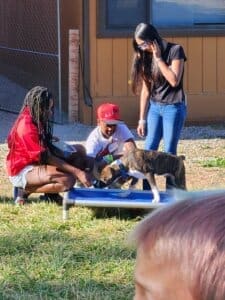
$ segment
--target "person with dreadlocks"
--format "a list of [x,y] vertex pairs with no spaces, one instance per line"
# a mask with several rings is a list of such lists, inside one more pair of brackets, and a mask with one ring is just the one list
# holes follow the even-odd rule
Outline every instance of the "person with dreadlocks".
[[52,123],[54,104],[53,96],[46,87],[36,86],[29,91],[26,96],[21,111],[10,132],[7,139],[9,151],[6,160],[6,166],[9,179],[14,187],[19,188],[19,193],[16,202],[22,203],[30,193],[45,193],[51,201],[62,202],[62,198],[58,193],[68,190],[74,186],[76,179],[79,179],[86,188],[91,185],[88,173],[71,165],[64,160],[57,157],[50,151],[53,140],[53,128]]
[[[131,70],[132,90],[135,95],[140,91],[140,100],[139,119],[137,128],[137,132],[140,137],[145,137],[145,150],[158,150],[159,144],[162,138],[164,142],[164,151],[176,155],[177,153],[177,147],[186,116],[186,106],[185,95],[183,87],[184,66],[186,58],[182,45],[169,42],[161,38],[155,27],[147,23],[139,23],[136,28],[133,40],[134,57]],[[171,185],[169,177],[167,180],[167,188]]]

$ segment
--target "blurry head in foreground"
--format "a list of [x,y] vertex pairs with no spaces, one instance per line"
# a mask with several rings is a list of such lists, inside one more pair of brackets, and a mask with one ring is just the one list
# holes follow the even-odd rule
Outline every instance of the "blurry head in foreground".
[[190,198],[161,209],[150,215],[140,222],[132,234],[137,246],[137,253],[135,273],[135,300],[225,300],[225,191],[217,191],[208,193],[198,193]]

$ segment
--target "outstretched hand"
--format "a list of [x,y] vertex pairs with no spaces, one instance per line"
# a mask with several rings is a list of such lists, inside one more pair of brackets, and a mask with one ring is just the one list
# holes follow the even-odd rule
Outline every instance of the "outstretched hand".
[[90,174],[84,171],[77,169],[75,175],[75,176],[85,187],[89,187],[92,186],[92,183]]

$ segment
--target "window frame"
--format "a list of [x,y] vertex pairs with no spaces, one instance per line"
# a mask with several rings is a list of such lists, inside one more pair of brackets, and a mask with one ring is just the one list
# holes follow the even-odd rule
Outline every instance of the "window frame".
[[[177,36],[225,36],[225,24],[223,25],[198,25],[194,27],[186,27],[182,28],[172,27],[166,28],[156,27],[161,35],[170,37]],[[97,19],[96,26],[97,24],[97,38],[107,38],[124,37],[124,38],[133,36],[134,28],[131,27],[127,28],[117,28],[119,27],[111,28],[107,28],[107,14],[106,10],[107,6],[107,0],[97,0],[97,9],[96,13]],[[149,8],[151,0],[142,0],[144,6],[145,4],[146,12],[145,19],[143,19],[143,22],[147,22],[151,19],[151,15],[148,12],[151,10]]]

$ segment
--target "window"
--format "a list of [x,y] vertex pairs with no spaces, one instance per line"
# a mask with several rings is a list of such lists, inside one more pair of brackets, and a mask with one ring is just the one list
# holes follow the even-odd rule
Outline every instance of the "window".
[[225,0],[158,0],[98,0],[97,16],[98,30],[98,37],[108,37],[131,36],[136,25],[141,22],[148,22],[157,27],[161,34],[166,35],[204,35],[225,35]]
[[125,36],[131,34],[138,23],[148,19],[148,7],[147,2],[149,1],[143,0],[98,0],[97,16],[97,20],[98,28],[97,27],[98,36],[102,37],[117,36]]

